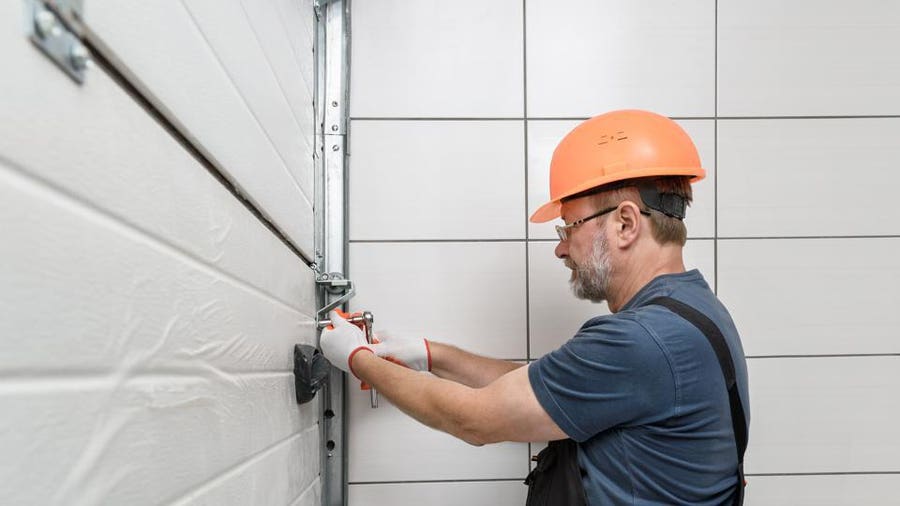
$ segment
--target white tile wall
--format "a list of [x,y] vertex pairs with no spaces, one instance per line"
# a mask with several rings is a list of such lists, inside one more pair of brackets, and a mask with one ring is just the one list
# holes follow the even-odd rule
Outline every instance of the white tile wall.
[[355,121],[352,125],[349,188],[352,207],[366,211],[350,213],[350,239],[524,239],[525,212],[523,167],[524,151],[523,121]]
[[441,243],[352,243],[350,249],[350,276],[358,286],[357,294],[351,302],[352,309],[373,311],[378,329],[399,335],[422,336],[457,345],[480,354],[511,359],[525,359],[526,310],[525,303],[525,247],[523,242]]
[[900,327],[900,315],[896,310],[896,301],[900,300],[900,238],[860,239],[720,240],[718,247],[719,294],[728,306],[742,334],[745,352],[749,355],[780,355],[877,353],[900,353],[900,343],[897,338]]
[[[570,271],[553,253],[558,242],[540,241],[529,242],[529,297],[530,359],[538,358],[560,346],[575,334],[584,322],[595,316],[609,313],[606,303],[596,304],[575,298],[569,287]],[[689,240],[684,251],[685,269],[698,268],[712,288],[715,284],[715,263],[714,240]]]
[[[523,242],[521,220],[546,201],[549,160],[557,141],[581,119],[615,109],[643,107],[676,117],[696,142],[709,178],[695,186],[695,202],[688,214],[687,268],[698,266],[729,308],[743,334],[749,359],[752,413],[747,504],[892,505],[900,475],[895,459],[900,447],[891,430],[900,411],[894,393],[900,388],[894,335],[900,323],[890,305],[897,299],[900,214],[894,209],[900,120],[854,116],[899,115],[898,3],[869,0],[859,3],[708,0],[627,2],[525,0],[523,7],[491,1],[489,16],[465,3],[394,1],[386,3],[355,2],[354,116],[421,118],[401,127],[414,144],[404,144],[395,121],[354,121],[354,167],[373,168],[351,184],[378,189],[379,196],[353,194],[350,211],[353,240],[351,262],[362,276],[356,308],[378,305],[388,328],[407,305],[420,308],[433,300],[453,309],[489,300],[515,315],[468,313],[449,332],[462,346],[518,359],[527,339],[530,358],[537,358],[570,337],[584,320],[606,309],[571,297],[567,270],[552,254],[556,238],[551,224],[527,226]],[[524,493],[512,482],[478,481],[502,475],[509,463],[487,469],[479,464],[472,482],[435,482],[465,472],[472,464],[444,438],[402,417],[369,409],[366,395],[357,391],[349,430],[360,451],[371,418],[385,438],[415,434],[415,467],[387,449],[387,458],[367,454],[354,471],[374,482],[351,484],[351,504],[522,504]],[[459,181],[399,196],[425,152],[440,161],[423,169],[430,179],[451,165],[501,181],[527,171],[523,195],[508,186],[460,211],[461,196],[479,195]],[[527,148],[511,133],[483,155],[491,164],[470,159],[468,151],[486,149],[485,121],[467,120],[444,126],[435,119],[512,117],[526,118]],[[487,350],[485,338],[467,338],[502,315],[503,345]],[[429,334],[442,323],[434,313],[425,313],[414,330]],[[521,38],[524,23],[527,83],[521,82]],[[515,149],[523,149],[527,167],[512,168]],[[404,223],[403,206],[424,208]],[[502,226],[482,221],[490,214],[510,220]],[[418,297],[406,288],[411,278],[419,283]],[[486,69],[485,60],[513,54]],[[485,275],[506,285],[474,282]],[[528,314],[522,314],[527,280]],[[527,112],[519,107],[527,89]],[[483,80],[475,93],[470,79]],[[764,119],[788,115],[811,118]],[[444,135],[453,142],[433,142]],[[468,238],[468,243],[440,242]]]
[[718,122],[719,207],[718,211],[719,235],[729,237],[786,236],[843,236],[900,234],[900,213],[895,204],[895,195],[900,176],[897,167],[900,162],[900,118],[856,118],[850,119],[754,120],[724,120]]
[[524,504],[527,496],[527,489],[520,479],[515,481],[481,482],[420,483],[351,485],[349,492],[349,506],[392,505],[390,506],[456,506],[460,505],[473,506],[518,506]]
[[379,408],[371,408],[369,392],[358,390],[359,383],[350,379],[347,389],[350,419],[358,422],[354,430],[349,431],[347,442],[348,448],[348,471],[350,483],[387,481],[432,480],[524,479],[528,471],[528,445],[523,443],[504,443],[475,447],[449,435],[429,428],[417,422],[394,407],[385,398],[379,398]]
[[749,483],[746,490],[745,503],[749,506],[838,506],[873,505],[890,505],[900,484],[900,474],[880,475],[823,475],[791,476],[752,476],[747,478]]
[[900,115],[900,62],[896,49],[900,44],[900,3],[881,0],[864,0],[850,3],[809,0],[792,1],[768,0],[749,2],[730,0],[718,2],[718,113],[723,116]]
[[[715,122],[711,120],[681,120],[677,122],[692,138],[698,150],[702,165],[707,171],[707,177],[694,185],[694,202],[688,210],[685,221],[690,238],[712,238],[715,234],[715,201],[716,181]],[[582,120],[530,120],[528,124],[528,202],[529,214],[549,200],[549,173],[552,154],[559,141]],[[553,239],[557,238],[553,222],[537,224],[528,222],[528,234],[530,239]]]
[[523,44],[521,0],[463,0],[450,2],[439,0],[389,0],[374,2],[355,2],[352,8],[353,25],[351,103],[351,117],[521,117],[523,113]]
[[758,359],[749,361],[749,373],[751,381],[751,409],[750,446],[747,453],[745,469],[749,474],[773,473],[897,472],[896,420],[900,414],[900,396],[896,395],[900,377],[900,356],[879,356],[875,357],[791,358]]
[[526,0],[527,33],[528,111],[529,117],[588,117],[607,110],[630,108],[650,109],[669,116],[707,117],[714,115],[715,79],[715,0],[684,0],[676,2],[661,0],[636,2],[579,0],[561,3],[553,0]]

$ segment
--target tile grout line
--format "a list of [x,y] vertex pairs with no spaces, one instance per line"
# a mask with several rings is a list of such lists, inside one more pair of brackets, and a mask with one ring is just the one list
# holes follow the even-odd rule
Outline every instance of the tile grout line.
[[447,479],[425,480],[399,480],[377,481],[370,481],[348,482],[348,485],[376,485],[395,484],[399,485],[410,484],[430,484],[453,483],[485,483],[508,482],[522,482],[524,478],[490,478],[480,479],[475,478],[471,479]]
[[[871,239],[900,239],[900,234],[895,235],[842,235],[826,236],[724,236],[702,237],[688,237],[686,241],[743,241],[760,240],[771,241],[788,240],[792,241],[801,240],[848,240]],[[442,239],[362,239],[350,240],[350,244],[385,244],[402,243],[417,244],[440,243],[512,243],[525,242],[529,243],[552,242],[557,242],[558,239],[538,237],[527,239],[523,238],[501,239],[477,238]]]
[[720,175],[718,160],[718,0],[716,0],[714,7],[714,116],[713,120],[714,132],[714,151],[713,156],[714,176],[714,238],[713,242],[714,252],[714,266],[713,273],[714,281],[713,292],[718,295],[718,286],[719,280],[718,269],[719,265],[718,236],[718,195],[719,173]]
[[[350,119],[356,121],[433,121],[437,122],[448,121],[519,121],[527,119],[533,121],[584,121],[589,117],[567,117],[563,116],[557,117],[548,116],[544,117],[518,117],[514,116],[498,117],[485,116],[481,117],[470,116],[450,117],[435,116],[431,117],[371,117],[351,117]],[[845,119],[849,120],[860,119],[900,119],[900,115],[834,115],[782,116],[719,116],[670,116],[671,119],[678,121],[701,120],[711,121],[720,120],[732,121],[749,120],[824,120]]]
[[[529,195],[528,128],[528,102],[527,73],[527,0],[522,0],[522,35],[523,91],[523,150],[524,184],[525,236],[524,250],[525,254],[525,310],[526,322],[525,333],[526,355],[527,359],[531,359],[530,334],[530,325],[531,321],[530,304],[530,250],[528,242],[529,238],[529,214],[528,199]],[[530,470],[530,457],[532,453],[532,442],[527,442],[526,469]]]

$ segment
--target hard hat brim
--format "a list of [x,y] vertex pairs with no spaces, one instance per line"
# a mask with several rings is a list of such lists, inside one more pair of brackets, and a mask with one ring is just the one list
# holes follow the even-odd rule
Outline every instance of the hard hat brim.
[[543,223],[561,217],[561,200],[588,190],[612,183],[632,179],[657,176],[692,176],[691,183],[697,182],[703,179],[706,173],[704,169],[697,167],[674,168],[670,167],[662,168],[656,167],[629,171],[627,177],[623,177],[622,173],[607,174],[588,181],[568,191],[563,195],[542,205],[532,215],[528,221],[535,223]]

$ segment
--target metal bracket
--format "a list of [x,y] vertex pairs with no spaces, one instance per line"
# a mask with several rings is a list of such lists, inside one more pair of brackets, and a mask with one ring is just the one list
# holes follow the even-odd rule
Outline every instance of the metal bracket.
[[27,0],[26,5],[26,31],[31,41],[40,49],[70,77],[79,84],[83,83],[85,72],[91,64],[90,51],[81,39],[83,34],[83,0]]
[[342,274],[338,273],[326,273],[320,275],[316,281],[317,286],[323,287],[328,292],[332,294],[339,294],[343,293],[343,295],[323,307],[317,311],[317,325],[327,318],[327,313],[339,307],[345,303],[355,295],[355,289],[352,281],[348,279],[344,279]]

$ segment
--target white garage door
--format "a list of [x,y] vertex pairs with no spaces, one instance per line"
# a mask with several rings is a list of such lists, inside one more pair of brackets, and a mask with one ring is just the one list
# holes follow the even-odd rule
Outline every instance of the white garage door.
[[309,259],[313,258],[314,16],[311,2],[252,0],[160,2],[86,1],[85,23],[116,57],[115,65],[138,80],[159,107],[179,123],[196,151],[187,149],[101,66],[89,69],[83,86],[73,82],[27,40],[23,2],[0,2],[0,294],[0,495],[3,504],[318,504],[320,499],[318,401],[298,407],[293,397],[292,345],[315,342],[315,285]]

